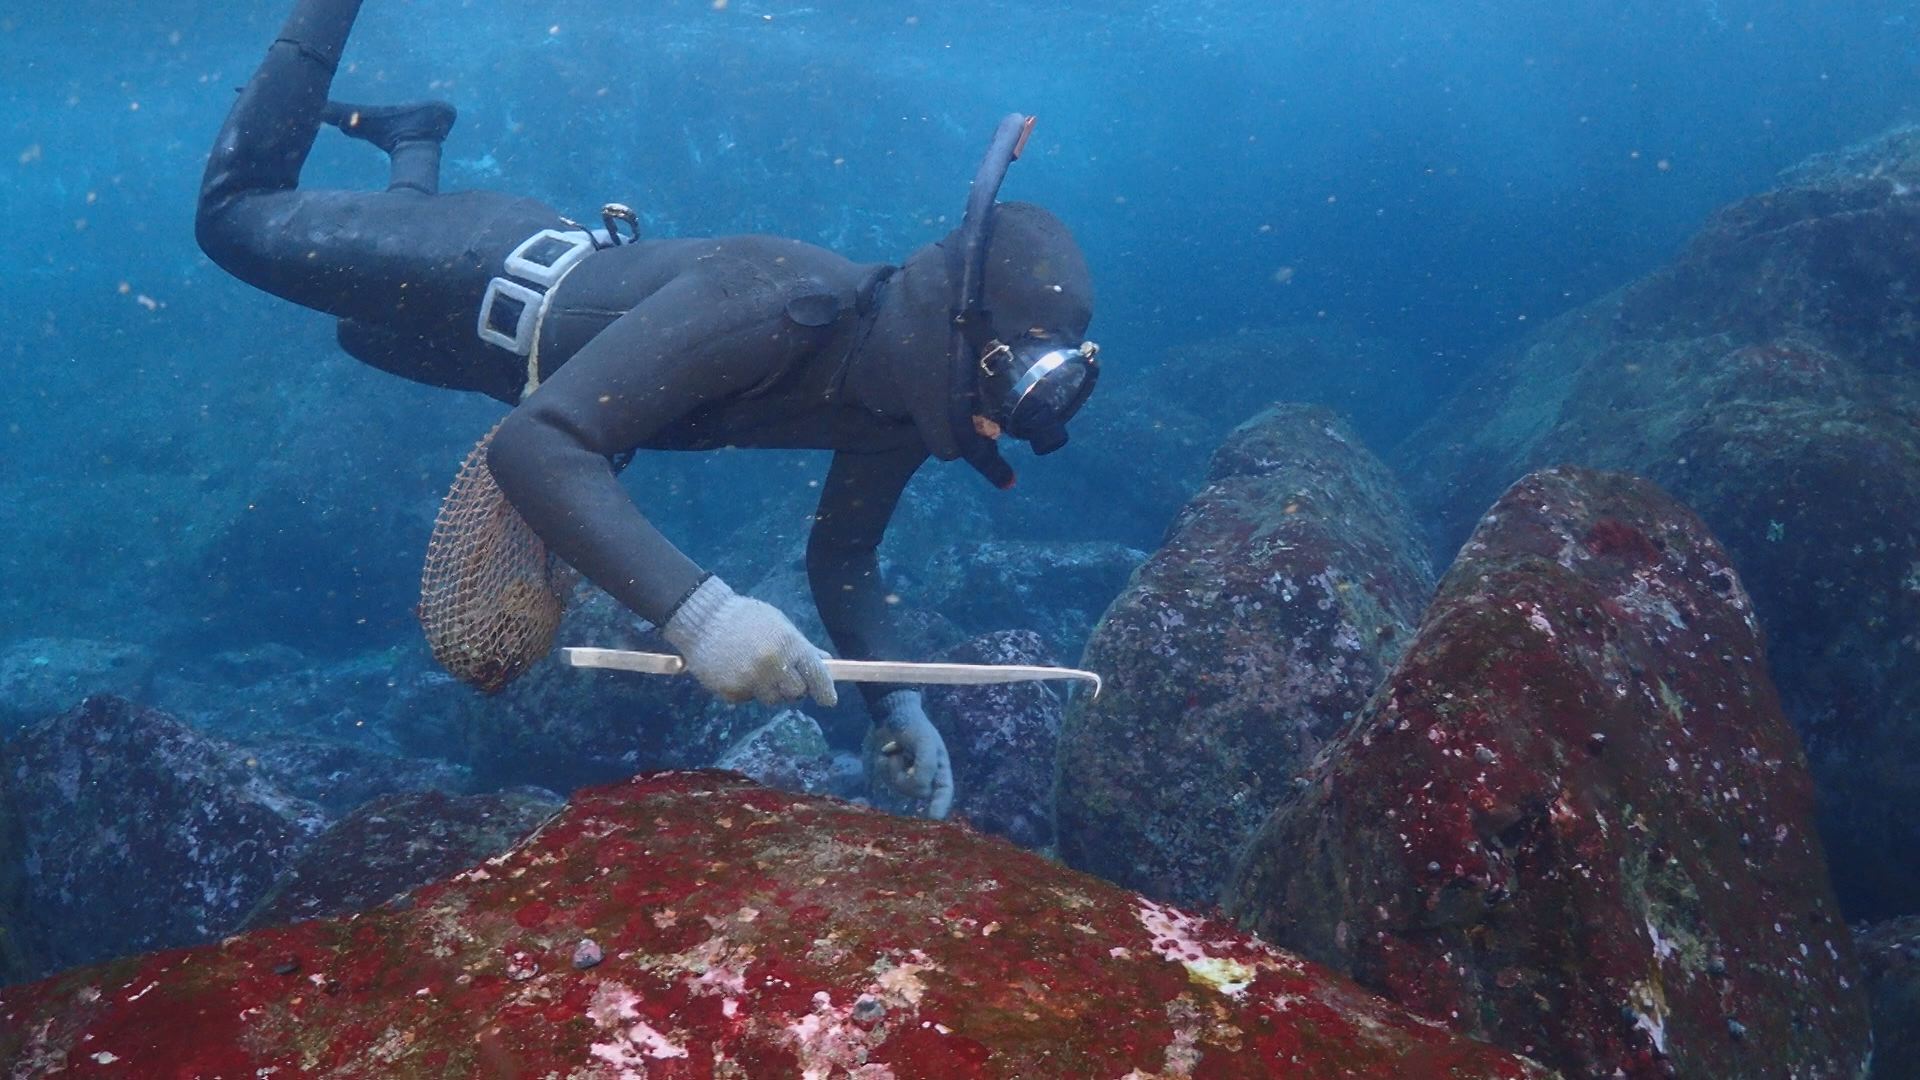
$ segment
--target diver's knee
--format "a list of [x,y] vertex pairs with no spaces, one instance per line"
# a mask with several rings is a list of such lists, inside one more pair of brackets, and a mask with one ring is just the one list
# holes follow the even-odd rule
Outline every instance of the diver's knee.
[[253,215],[237,213],[233,201],[203,199],[195,214],[194,233],[197,244],[212,262],[235,277],[253,284],[271,261],[269,238],[261,235],[255,222],[249,220]]
[[226,214],[224,205],[203,197],[197,208],[194,223],[194,236],[199,247],[214,263],[228,269],[241,249],[230,216]]

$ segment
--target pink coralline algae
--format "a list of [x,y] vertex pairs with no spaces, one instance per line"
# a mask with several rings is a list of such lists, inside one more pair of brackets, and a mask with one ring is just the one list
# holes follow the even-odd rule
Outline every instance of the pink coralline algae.
[[[0,1076],[309,1077],[829,1078],[1096,1077],[1525,1077],[1543,1075],[1525,1062],[1407,1015],[1335,975],[1218,923],[1160,905],[953,824],[894,818],[830,800],[771,791],[729,773],[662,773],[581,794],[570,808],[514,850],[421,892],[413,907],[254,932],[212,946],[147,955],[0,992]],[[586,937],[604,951],[604,962],[583,971],[569,961]]]

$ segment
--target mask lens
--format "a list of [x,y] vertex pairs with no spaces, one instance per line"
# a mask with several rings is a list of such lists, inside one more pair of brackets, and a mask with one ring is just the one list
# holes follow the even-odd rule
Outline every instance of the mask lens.
[[1007,430],[1017,437],[1031,441],[1041,439],[1052,440],[1086,400],[1098,372],[1079,346],[1062,346],[1055,340],[1029,337],[1014,346],[1010,369],[1015,374],[1006,400]]

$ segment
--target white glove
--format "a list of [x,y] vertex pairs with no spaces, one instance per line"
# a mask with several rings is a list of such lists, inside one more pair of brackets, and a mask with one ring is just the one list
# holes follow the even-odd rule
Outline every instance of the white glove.
[[880,702],[881,717],[869,737],[869,774],[871,783],[882,783],[901,796],[927,802],[926,817],[943,820],[951,810],[955,790],[949,755],[943,739],[925,713],[921,693],[903,689],[886,695]]
[[828,654],[812,645],[777,608],[756,599],[740,596],[717,577],[710,577],[695,589],[661,628],[664,636],[684,657],[689,671],[710,691],[733,704],[754,699],[771,706],[809,694],[823,706],[834,706],[838,694],[822,660]]

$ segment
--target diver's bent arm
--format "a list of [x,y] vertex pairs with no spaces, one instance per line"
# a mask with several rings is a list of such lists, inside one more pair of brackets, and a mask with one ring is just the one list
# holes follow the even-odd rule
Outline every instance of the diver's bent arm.
[[676,606],[706,577],[705,572],[653,527],[618,482],[609,458],[637,446],[686,413],[750,388],[806,348],[805,330],[749,300],[734,298],[691,275],[672,282],[608,326],[517,407],[500,426],[489,449],[488,464],[506,498],[554,553],[633,611],[657,625],[664,625]]
[[[841,656],[851,659],[903,659],[877,558],[877,548],[906,485],[928,454],[917,447],[878,454],[836,453],[825,482],[808,543],[806,563],[811,587],[822,621]],[[902,687],[880,684],[860,685],[870,710],[876,709],[881,698]]]

